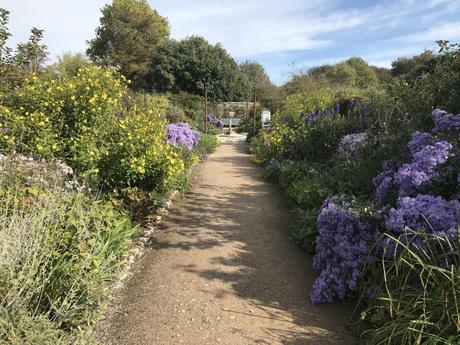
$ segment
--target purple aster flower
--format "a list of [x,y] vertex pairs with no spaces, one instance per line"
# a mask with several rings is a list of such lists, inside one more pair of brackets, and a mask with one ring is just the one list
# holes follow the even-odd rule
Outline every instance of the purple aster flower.
[[435,123],[435,127],[433,130],[433,132],[445,131],[449,130],[458,129],[460,128],[460,114],[455,115],[453,114],[440,109],[436,109],[432,112],[432,116]]
[[358,282],[364,265],[370,261],[369,251],[376,239],[376,232],[354,212],[346,204],[340,205],[328,198],[323,205],[317,220],[317,226],[318,234],[316,242],[316,252],[313,263],[315,268],[321,270],[319,277],[315,281],[311,295],[311,303],[329,303],[337,299],[343,299],[351,293],[356,292],[358,288]]
[[411,139],[408,144],[408,148],[409,148],[412,155],[416,153],[426,146],[432,144],[434,140],[433,136],[429,133],[422,132],[416,131],[416,132],[412,134]]
[[358,149],[364,145],[366,141],[368,136],[367,133],[363,132],[364,133],[356,133],[347,135],[342,138],[339,144],[339,153],[345,154],[345,155],[349,156],[356,152]]
[[168,141],[171,145],[175,145],[180,146],[188,150],[192,150],[195,145],[198,144],[200,136],[200,132],[192,129],[189,124],[185,123],[180,123],[176,124],[167,124],[167,137]]
[[389,215],[385,223],[387,228],[396,233],[403,233],[406,228],[416,231],[421,230],[441,236],[446,236],[452,239],[457,238],[458,216],[460,203],[456,200],[449,202],[441,197],[436,197],[429,195],[423,195],[419,194],[414,198],[406,197],[399,199],[397,208],[390,210]]

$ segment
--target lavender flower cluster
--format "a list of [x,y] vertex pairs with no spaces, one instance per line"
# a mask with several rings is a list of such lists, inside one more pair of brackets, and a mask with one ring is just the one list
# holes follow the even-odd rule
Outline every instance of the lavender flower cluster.
[[446,236],[452,239],[456,239],[458,220],[458,213],[460,204],[457,200],[447,201],[444,198],[420,194],[413,198],[407,197],[399,198],[397,207],[390,210],[388,217],[385,224],[388,229],[398,234],[403,233],[406,228],[414,230],[422,230],[430,233],[434,233],[440,236]]
[[359,215],[351,210],[350,205],[340,204],[329,198],[323,205],[317,220],[317,227],[318,233],[316,245],[316,253],[313,264],[315,268],[321,270],[319,277],[315,280],[311,296],[312,303],[330,303],[337,299],[343,299],[351,292],[357,291],[358,283],[363,267],[370,259],[368,255],[371,247],[376,240],[376,233],[367,223],[362,220]]
[[[300,117],[304,120],[311,122],[315,122],[319,119],[329,118],[328,117],[334,114],[341,114],[343,111],[342,105],[340,103],[336,103],[334,107],[330,109],[325,109],[323,110],[319,107],[313,112],[306,114],[303,112],[300,113]],[[367,111],[367,107],[364,103],[360,103],[359,98],[355,96],[353,100],[348,101],[347,106],[348,111],[357,112],[359,109],[364,115]]]
[[347,156],[350,156],[354,154],[358,149],[364,145],[368,137],[367,133],[363,132],[364,133],[356,133],[347,135],[342,138],[339,144],[339,150],[338,148],[339,153],[341,153]]
[[[399,197],[414,196],[432,183],[433,179],[439,178],[438,167],[446,162],[452,154],[452,146],[447,140],[438,140],[430,133],[425,133],[415,132],[412,136],[408,144],[412,159],[412,162],[404,164],[396,171],[389,170],[388,163],[384,163],[384,170],[373,180],[376,187],[376,201],[380,202],[390,195],[392,191],[396,191]],[[453,115],[437,109],[433,111],[433,118],[436,126],[433,130],[434,134],[442,128],[445,130],[455,128],[457,121]]]
[[[384,205],[375,215],[375,220],[381,222],[399,241],[387,237],[377,245],[389,260],[399,252],[398,241],[415,246],[422,251],[426,247],[427,237],[422,236],[420,231],[428,235],[457,239],[460,210],[460,202],[454,199],[450,201],[438,196],[429,195],[425,193],[434,180],[440,182],[442,176],[440,166],[447,162],[454,152],[452,144],[438,136],[440,131],[460,129],[460,115],[453,115],[436,109],[432,114],[436,126],[431,133],[414,132],[407,146],[410,152],[411,162],[402,165],[387,160],[383,165],[383,170],[374,180],[376,206],[389,197],[398,198],[396,206]],[[318,233],[314,261],[314,267],[322,271],[314,284],[310,300],[314,303],[323,303],[345,298],[349,294],[357,291],[357,284],[365,264],[372,262],[379,253],[370,253],[379,237],[378,231],[360,218],[359,214],[353,211],[349,204],[338,203],[330,199],[323,204],[317,220]],[[344,137],[342,145],[362,142],[365,138],[362,132]]]
[[445,131],[459,129],[460,127],[460,114],[455,115],[453,114],[440,109],[436,109],[432,112],[432,116],[435,123],[435,127],[433,130],[433,132]]
[[176,124],[167,124],[167,137],[168,141],[171,145],[175,145],[180,146],[188,150],[192,150],[194,146],[198,144],[200,137],[200,132],[192,129],[189,124],[185,123],[180,123]]
[[[460,128],[460,116],[455,116],[437,108],[432,114],[436,126],[431,133],[414,132],[408,145],[412,158],[412,163],[403,164],[398,170],[387,161],[384,165],[384,169],[374,180],[376,187],[376,200],[380,202],[392,192],[396,192],[399,197],[396,208],[391,208],[385,218],[385,227],[394,234],[400,242],[412,244],[423,250],[426,246],[426,239],[420,236],[420,231],[433,235],[453,239],[457,238],[460,204],[457,200],[448,201],[441,197],[423,194],[416,194],[430,186],[433,180],[440,181],[439,166],[445,163],[452,155],[453,147],[448,141],[434,138],[433,133]],[[390,258],[397,254],[397,242],[391,239],[386,239],[380,244],[386,256]]]
[[214,116],[210,114],[208,115],[207,116],[207,121],[211,124],[218,128],[222,128],[224,127],[224,123],[223,120],[219,119]]

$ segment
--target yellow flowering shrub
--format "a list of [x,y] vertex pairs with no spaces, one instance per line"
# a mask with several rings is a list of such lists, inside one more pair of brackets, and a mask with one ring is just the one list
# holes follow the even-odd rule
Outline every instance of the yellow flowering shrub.
[[166,122],[155,110],[141,111],[134,107],[128,115],[118,119],[117,123],[109,137],[108,151],[100,160],[98,170],[101,178],[106,187],[111,189],[115,188],[138,187],[148,191],[161,189],[174,182],[175,178],[184,172],[185,166],[180,150],[168,144],[166,137]]
[[113,69],[94,66],[89,66],[80,69],[76,75],[72,76],[55,77],[32,75],[6,99],[6,107],[0,107],[0,147],[5,153],[14,151],[41,159],[58,159],[70,165],[78,175],[109,191],[130,187],[135,187],[148,191],[160,191],[173,184],[185,171],[185,158],[180,150],[169,145],[166,138],[166,121],[159,114],[169,106],[166,97],[147,97],[145,103],[143,95],[129,94],[127,87],[128,81]]
[[87,172],[95,168],[98,158],[104,149],[106,136],[121,109],[121,102],[125,88],[124,81],[118,77],[115,71],[99,67],[91,66],[80,69],[76,76],[51,79],[34,75],[25,80],[23,84],[8,101],[11,110],[2,117],[15,139],[2,145],[9,144],[10,150],[14,149],[22,153],[30,154],[39,158],[59,158],[64,160],[79,172]]

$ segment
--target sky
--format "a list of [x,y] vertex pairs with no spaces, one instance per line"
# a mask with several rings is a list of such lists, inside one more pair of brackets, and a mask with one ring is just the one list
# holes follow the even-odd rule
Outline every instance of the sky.
[[[262,63],[273,82],[279,85],[285,82],[294,74],[315,66],[339,62],[353,56],[360,56],[374,66],[389,67],[396,58],[416,55],[426,49],[436,49],[436,40],[443,39],[460,43],[460,0],[226,0],[148,0],[152,7],[169,19],[172,39],[181,39],[191,35],[203,35],[211,44],[221,43],[238,62],[249,60]],[[109,0],[1,0],[0,6],[10,11],[10,30],[13,36],[8,45],[14,47],[18,42],[27,41],[32,26],[45,30],[44,44],[49,46],[51,61],[64,52],[85,52],[86,41],[94,37],[94,32],[99,23],[100,9]]]

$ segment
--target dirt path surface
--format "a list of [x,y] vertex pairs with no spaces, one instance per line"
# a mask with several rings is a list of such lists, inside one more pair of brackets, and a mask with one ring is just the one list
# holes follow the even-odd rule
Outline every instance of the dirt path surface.
[[251,163],[243,144],[225,144],[210,159],[199,167],[197,183],[166,219],[164,229],[158,232],[155,244],[147,252],[136,271],[120,295],[116,309],[99,327],[99,336],[103,344],[123,345],[182,344],[197,345],[214,344],[281,344],[290,345],[355,344],[345,327],[353,307],[349,304],[312,306],[308,298],[315,273],[311,268],[311,259],[298,251],[288,239],[289,214],[283,206],[282,198],[276,186],[263,182],[261,169]]

